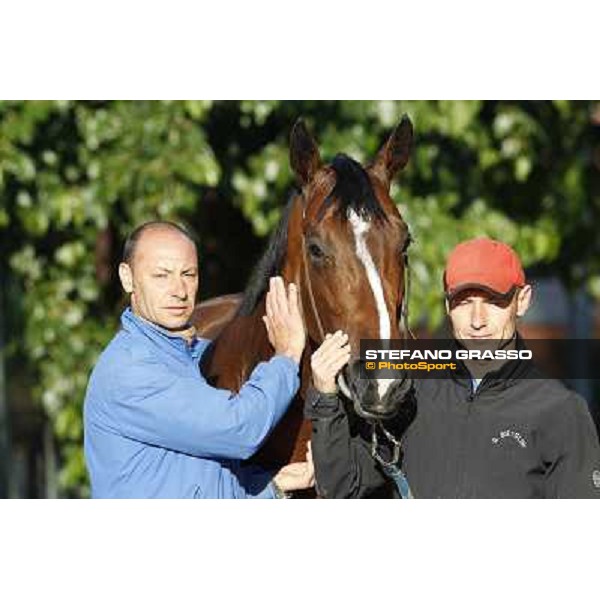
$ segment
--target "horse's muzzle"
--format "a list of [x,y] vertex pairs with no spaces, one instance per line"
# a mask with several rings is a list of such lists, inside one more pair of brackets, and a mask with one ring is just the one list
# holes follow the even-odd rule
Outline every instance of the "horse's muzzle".
[[383,420],[395,417],[399,411],[401,404],[407,399],[412,388],[412,380],[408,377],[390,380],[379,380],[368,377],[368,372],[365,367],[364,361],[354,360],[345,368],[345,377],[357,414],[363,418]]

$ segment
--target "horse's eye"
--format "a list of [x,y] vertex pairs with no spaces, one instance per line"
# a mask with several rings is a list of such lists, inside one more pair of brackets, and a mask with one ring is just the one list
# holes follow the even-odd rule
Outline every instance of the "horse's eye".
[[408,249],[412,241],[412,238],[410,234],[408,234],[404,241],[401,251],[401,254],[405,254]]
[[311,257],[315,259],[322,259],[325,257],[325,253],[321,247],[315,242],[311,242],[308,247],[308,251]]

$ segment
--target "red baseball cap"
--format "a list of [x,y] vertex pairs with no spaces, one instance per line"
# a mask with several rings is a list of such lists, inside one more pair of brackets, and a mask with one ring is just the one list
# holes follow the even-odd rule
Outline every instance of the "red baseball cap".
[[444,288],[449,299],[465,289],[482,289],[495,295],[507,296],[513,293],[515,288],[524,286],[526,281],[523,269],[519,257],[511,247],[498,241],[486,238],[478,238],[458,244],[452,251],[448,257],[444,277]]

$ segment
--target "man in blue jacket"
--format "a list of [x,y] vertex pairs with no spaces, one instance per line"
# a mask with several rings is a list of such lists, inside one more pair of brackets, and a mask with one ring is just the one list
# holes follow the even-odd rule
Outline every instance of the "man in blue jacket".
[[267,299],[266,327],[276,354],[268,362],[259,364],[237,394],[210,387],[199,371],[198,362],[209,341],[197,338],[190,322],[198,286],[198,261],[195,243],[184,229],[169,222],[151,222],[138,227],[128,238],[118,273],[123,287],[130,296],[131,305],[121,316],[122,327],[102,354],[91,375],[84,404],[85,458],[91,481],[92,497],[100,498],[282,498],[286,491],[311,487],[313,483],[312,459],[308,453],[307,462],[288,465],[274,475],[240,463],[258,449],[287,409],[299,386],[298,367],[305,343],[305,334],[295,286],[291,284],[287,293],[281,278],[272,278]]

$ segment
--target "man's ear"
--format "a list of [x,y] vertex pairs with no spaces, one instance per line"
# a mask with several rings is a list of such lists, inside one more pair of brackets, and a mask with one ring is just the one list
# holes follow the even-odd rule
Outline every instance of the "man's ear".
[[133,293],[133,276],[131,268],[127,263],[122,262],[119,265],[118,271],[121,284],[123,288],[126,293]]
[[525,315],[531,304],[533,291],[532,287],[529,283],[522,288],[518,291],[517,300],[517,317],[521,317]]

